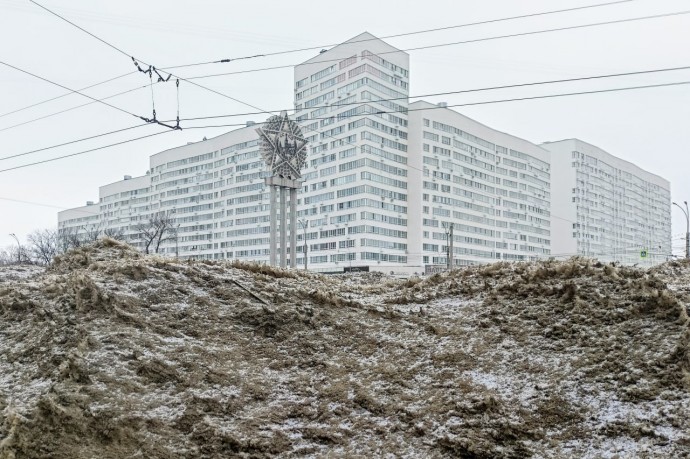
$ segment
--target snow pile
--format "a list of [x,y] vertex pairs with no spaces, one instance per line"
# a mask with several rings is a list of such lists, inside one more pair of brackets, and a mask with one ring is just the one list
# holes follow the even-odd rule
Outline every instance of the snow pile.
[[688,315],[690,265],[676,261],[649,271],[604,265],[577,258],[564,262],[488,265],[422,279],[399,280],[380,275],[324,276],[241,263],[180,262],[142,255],[114,241],[104,240],[61,256],[49,270],[18,273],[0,270],[0,459],[49,457],[54,458],[203,458],[299,456],[370,457],[680,457],[690,454],[690,338]]

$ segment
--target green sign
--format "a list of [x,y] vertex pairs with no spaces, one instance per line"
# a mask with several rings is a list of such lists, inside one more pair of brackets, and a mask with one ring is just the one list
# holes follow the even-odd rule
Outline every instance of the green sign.
[[643,259],[648,257],[648,253],[647,249],[644,249],[640,251],[640,258],[644,258]]

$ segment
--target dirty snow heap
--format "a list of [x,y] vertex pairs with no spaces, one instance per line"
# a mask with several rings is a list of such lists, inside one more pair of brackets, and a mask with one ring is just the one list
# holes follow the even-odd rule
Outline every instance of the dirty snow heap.
[[0,267],[0,459],[72,458],[381,457],[690,457],[690,334],[689,330],[690,264],[673,261],[650,270],[611,266],[580,258],[565,262],[499,263],[421,279],[398,280],[374,274],[329,277],[242,263],[183,262],[142,255],[123,244],[106,239],[60,256],[50,268]]

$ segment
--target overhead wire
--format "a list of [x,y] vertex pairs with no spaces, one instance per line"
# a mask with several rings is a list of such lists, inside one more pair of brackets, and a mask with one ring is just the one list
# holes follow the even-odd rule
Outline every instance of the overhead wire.
[[[152,68],[152,65],[140,59],[135,60],[134,56],[126,52],[114,45],[99,37],[71,21],[46,7],[33,0],[28,0],[32,3],[80,30],[99,41],[122,54],[135,61],[135,65],[137,65],[137,61],[142,63]],[[251,104],[241,100],[202,85],[195,82],[189,81],[170,72],[165,72],[177,79],[188,82],[193,85],[208,91],[242,104],[258,110],[262,110],[261,109]]]
[[[434,48],[442,46],[448,46],[487,40],[492,39],[505,38],[557,31],[599,26],[666,17],[686,14],[690,14],[690,10],[684,11],[616,20],[587,24],[520,33],[516,34],[503,35],[498,37],[487,37],[473,40],[469,40],[411,48],[408,50],[417,50]],[[30,0],[31,2],[103,43],[124,55],[129,57],[134,60],[134,57],[116,46],[104,40],[69,20],[47,8],[41,5],[34,0]],[[167,71],[165,71],[176,78],[208,91],[242,104],[256,109],[264,113],[273,114],[273,112],[264,111],[260,108],[241,100],[192,81],[193,77],[188,78],[184,78]],[[397,51],[383,52],[378,54],[396,53],[406,50],[395,50]],[[309,63],[314,64],[328,62],[328,60],[322,60]],[[140,62],[150,66],[151,65],[139,59]],[[222,74],[217,74],[213,76],[219,76]]]
[[[262,113],[272,114],[273,112],[265,111],[255,106],[211,88],[189,81],[193,79],[207,78],[229,74],[230,73],[197,76],[197,77],[182,78],[170,73],[168,79],[171,75],[177,77],[178,108],[179,113],[179,78],[196,86],[239,103],[249,106],[258,110]],[[61,19],[124,55],[128,56],[133,60],[135,59],[120,48],[104,40],[66,18],[56,13],[33,0],[29,0],[46,11]],[[625,1],[612,2],[601,4],[557,10],[507,18],[502,18],[480,22],[480,23],[497,22],[536,15],[542,15],[563,12],[609,5],[619,3],[626,3],[634,0],[623,0]],[[627,21],[661,17],[665,15],[656,15],[637,18],[626,19],[615,21],[608,21],[604,23],[596,23],[599,25]],[[437,29],[428,29],[424,31],[411,32],[395,35],[398,36],[411,35],[419,33],[424,33],[436,30]],[[456,28],[480,24],[478,23],[472,23],[455,26],[451,26],[448,28]],[[666,15],[685,14],[684,12],[668,13]],[[270,67],[269,69],[288,67],[293,67],[291,66]],[[491,36],[477,40],[493,39]],[[528,32],[529,34],[536,33],[543,33],[540,31]],[[153,120],[139,117],[149,122]],[[313,63],[327,62],[322,60]],[[250,71],[257,71],[262,69],[256,69]],[[445,29],[443,28],[436,28],[439,30]],[[371,40],[373,39],[360,40],[363,41]],[[454,44],[458,44],[461,42],[455,42]],[[579,28],[584,26],[575,26]],[[441,45],[432,45],[436,47]],[[155,102],[151,102],[154,104],[155,111]],[[549,29],[553,31],[557,29]],[[161,75],[160,79],[164,79]],[[500,37],[505,38],[505,36]]]
[[145,86],[141,86],[97,99],[87,103],[75,106],[55,112],[39,117],[28,120],[23,122],[1,128],[0,127],[0,132],[2,132],[29,124],[55,116],[81,108],[91,105],[101,101],[110,99],[142,89],[146,89],[147,85],[143,85]]
[[[60,99],[68,96],[74,94],[74,92],[70,92],[54,97],[35,103],[1,114],[0,113],[0,118],[20,112],[40,105]],[[96,83],[90,85],[79,89],[77,91],[81,92],[122,78],[136,73],[138,72],[127,72],[127,73]]]
[[59,144],[41,148],[17,154],[15,154],[3,157],[0,157],[0,161],[7,160],[49,150],[77,143],[84,141],[93,139],[129,130],[149,125],[145,123],[124,128],[99,134],[66,142]]
[[[570,26],[517,33],[451,42],[401,49],[393,51],[382,51],[375,54],[380,55],[394,54],[402,52],[415,51],[482,42],[501,39],[527,36],[560,31],[571,30],[630,22],[661,18],[664,17],[677,16],[690,14],[690,10],[631,18]],[[238,74],[251,73],[297,67],[297,66],[314,65],[342,61],[343,57],[331,59],[323,59],[295,64],[266,67],[261,68],[219,73],[194,77],[187,77],[186,81],[193,80]]]
[[[403,97],[387,98],[379,99],[374,102],[394,101],[411,99],[459,94],[504,89],[510,89],[542,85],[592,80],[618,77],[625,76],[632,76],[690,69],[690,65],[667,68],[646,70],[582,77],[513,84],[463,90],[413,95]],[[86,104],[83,104],[3,128],[0,128],[0,132],[28,124],[76,109],[90,105],[97,102],[93,101]],[[226,117],[255,115],[267,113],[265,110],[260,112],[248,112],[229,115],[221,115],[202,117],[181,118],[180,121],[191,121],[201,119],[222,118]],[[136,88],[118,93],[99,99],[104,100],[126,94],[147,86],[139,86]],[[339,108],[351,105],[361,105],[361,102],[339,104]],[[178,118],[179,116],[179,84],[176,82],[178,110]],[[294,111],[294,107],[280,110],[274,110],[271,112],[284,111]],[[176,120],[167,120],[164,122],[173,122]]]
[[56,86],[87,98],[107,106],[121,112],[137,118],[141,118],[141,117],[131,112],[88,95],[77,90],[72,89],[49,79],[28,71],[15,66],[3,61],[0,61],[0,64],[4,65],[15,70]]
[[4,197],[0,197],[0,200],[19,203],[23,204],[34,205],[38,206],[55,208],[65,210],[69,210],[90,215],[100,215],[100,213],[96,213],[84,211],[67,207],[44,203],[40,203],[31,201],[20,200],[11,198]]
[[[682,14],[686,14],[689,12],[679,12],[677,13],[671,13],[663,15],[650,16],[641,18],[633,18],[624,20],[612,21],[608,21],[600,23],[575,26],[564,28],[550,29],[542,31],[536,31],[497,37],[488,37],[484,39],[426,46],[408,49],[411,50],[428,49],[443,46],[447,46],[476,41],[482,41],[488,39],[506,38],[510,36],[520,36],[563,30],[567,30],[571,29],[624,22]],[[600,92],[605,92],[654,87],[669,86],[679,84],[686,84],[690,82],[679,82],[677,83],[671,83],[655,85],[649,85],[626,88],[617,88],[613,89],[592,91],[533,97],[527,98],[520,98],[505,100],[503,102],[507,101],[526,100],[537,98],[552,97],[556,97],[568,95],[590,94]],[[29,166],[86,153],[121,144],[160,134],[168,131],[161,132],[101,147],[60,157],[20,166],[13,168],[2,170],[0,172]],[[105,41],[68,20],[56,14],[60,18],[64,20],[107,45],[115,49],[121,53],[127,55],[124,51]],[[259,108],[224,94],[197,84],[191,83],[202,88],[218,94],[222,96],[244,104],[260,110]],[[30,0],[37,5],[53,14],[55,14],[51,11],[34,1]],[[499,101],[486,101],[485,103],[495,103]],[[263,110],[261,113],[272,113]],[[456,106],[462,106],[467,104],[457,104]],[[560,218],[560,217],[552,215],[553,217]],[[64,88],[75,92],[69,88]],[[179,91],[178,93],[178,101],[179,99]],[[179,112],[179,104],[178,106],[178,114]],[[138,115],[130,114],[134,116]],[[563,219],[569,221],[571,220]]]
[[[373,38],[348,41],[348,44],[354,44],[386,39],[443,31],[473,26],[489,24],[527,18],[588,9],[608,6],[625,3],[630,3],[638,0],[621,0],[590,5],[532,13],[507,17],[491,19],[467,23],[408,32],[400,33]],[[161,70],[181,68],[211,64],[232,62],[238,60],[243,60],[289,54],[306,51],[318,50],[339,45],[341,43],[332,43],[323,45],[273,52],[231,58],[227,58],[218,60],[172,66],[162,67]]]
[[[448,108],[491,104],[500,103],[524,101],[581,95],[616,92],[634,90],[677,86],[690,84],[690,80],[684,81],[634,86],[594,90],[573,92],[512,98],[454,104],[450,104],[443,106],[436,106],[420,108],[410,108],[403,110],[377,110],[376,112],[368,114],[382,114],[405,113],[419,111],[434,110]],[[243,116],[247,114],[230,114],[226,115],[216,115],[204,117],[199,117],[183,119],[187,121],[213,119],[230,117]],[[329,119],[333,117],[315,117],[308,120]],[[371,103],[375,103],[386,99],[380,100],[372,100]],[[249,113],[253,115],[259,113]],[[361,102],[356,105],[362,105]]]
[[0,169],[0,173],[24,168],[68,158],[116,146],[147,138],[174,131],[170,130],[166,130],[155,133],[134,138],[98,147],[78,152],[47,159],[30,163],[2,169]]
[[[687,81],[637,86],[565,93],[536,96],[485,101],[464,103],[462,104],[451,104],[444,107],[440,106],[434,106],[414,109],[407,109],[406,112],[417,111],[424,111],[448,108],[450,107],[467,106],[511,102],[581,95],[645,89],[690,84],[690,80]],[[142,124],[85,138],[72,141],[66,143],[5,157],[0,159],[1,160],[22,156],[66,145],[139,127],[145,126],[147,124]],[[204,126],[189,126],[184,129],[202,129],[245,126],[244,122],[233,124],[214,125]],[[348,117],[347,119],[363,118],[374,115],[397,113],[401,113],[401,111],[391,110],[380,110],[374,113],[370,113]],[[217,115],[209,117],[201,117],[193,118],[193,120],[214,119],[212,118],[238,116],[233,114],[231,115]],[[42,163],[38,162],[13,168],[5,169],[0,170],[0,173],[3,172]],[[336,137],[328,135],[328,137],[338,140],[343,140]],[[332,117],[314,118],[317,119],[329,119]],[[264,124],[261,122],[254,124]],[[85,152],[94,151],[96,150],[90,150]],[[61,156],[55,159],[61,159]]]
[[[382,39],[394,38],[454,29],[473,26],[547,15],[601,7],[624,3],[629,3],[638,0],[620,0],[611,2],[534,13],[479,21],[475,22],[402,33],[393,34],[380,37]],[[327,47],[335,46],[338,44],[328,44],[314,47],[289,50],[284,51],[232,58],[193,64],[188,64],[164,67],[163,70],[181,68],[214,63],[226,62],[293,53],[303,51],[320,49]],[[26,106],[0,115],[0,118],[9,115],[73,94],[74,93],[70,92],[65,94]],[[138,72],[129,72],[79,89],[80,92],[124,77]],[[70,22],[74,26],[121,52],[122,50],[99,38],[75,24]],[[370,39],[353,40],[348,43],[358,43],[376,40],[378,38],[368,38]],[[36,5],[53,14],[53,12],[35,2]]]
[[[494,86],[453,91],[449,91],[406,96],[402,97],[384,98],[369,101],[372,103],[397,101],[403,100],[452,95],[495,90],[510,89],[550,84],[565,83],[610,78],[667,72],[690,69],[690,66],[680,66],[667,68],[616,73],[610,74],[562,79]],[[201,119],[257,115],[266,113],[265,110],[260,112],[248,112],[229,115],[221,115],[205,117],[201,117],[183,118],[184,121],[189,121]],[[338,108],[354,105],[363,105],[361,102],[343,103],[338,104]],[[295,111],[295,108],[286,108],[279,110],[272,110],[272,112],[285,111]]]

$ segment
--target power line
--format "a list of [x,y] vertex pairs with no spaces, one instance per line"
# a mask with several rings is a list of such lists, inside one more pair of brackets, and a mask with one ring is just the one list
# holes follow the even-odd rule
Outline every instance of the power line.
[[[627,3],[638,0],[622,0],[606,3],[556,10],[534,13],[516,16],[493,19],[457,25],[396,34],[380,37],[381,39],[394,38],[413,35],[460,28],[526,18],[573,11],[608,6],[623,3]],[[338,45],[336,44],[324,45],[278,52],[233,58],[194,64],[189,64],[166,67],[166,69],[173,69],[215,63],[230,61],[241,60],[284,54],[293,53],[301,51],[314,50]],[[0,118],[9,115],[74,94],[71,92],[33,104],[2,114],[0,114]],[[124,77],[138,72],[129,72],[79,89],[80,92]],[[351,41],[350,43],[358,43],[378,40],[378,38],[367,39]],[[119,48],[113,46],[97,37],[95,37],[99,40],[121,52]],[[52,14],[56,14],[39,4],[34,2],[38,6]],[[68,21],[76,27],[93,36],[92,34],[80,27]]]
[[[502,22],[506,21],[547,15],[601,7],[624,3],[629,3],[637,0],[621,0],[611,2],[561,9],[500,18],[486,20],[450,26],[448,26],[383,36],[378,38],[371,38],[359,40],[354,40],[347,42],[352,44],[406,36],[449,30],[473,26]],[[183,68],[209,64],[226,63],[238,60],[242,60],[288,54],[306,51],[318,50],[339,45],[340,43],[332,43],[324,45],[274,52],[225,59],[166,67],[162,68],[163,70],[168,69]]]
[[[512,102],[532,100],[571,96],[604,93],[654,88],[677,86],[690,84],[690,81],[682,81],[680,82],[675,82],[658,84],[634,86],[630,87],[616,88],[597,90],[576,92],[547,95],[526,97],[487,101],[468,103],[447,105],[447,107],[459,107],[481,105],[497,103]],[[433,108],[444,108],[442,107],[430,107]],[[410,111],[414,111],[417,109],[413,109]]]
[[[424,94],[412,96],[392,98],[380,99],[376,102],[402,100],[426,97],[430,97],[495,90],[534,86],[548,84],[552,84],[599,79],[657,73],[690,69],[690,66],[677,67],[647,70],[583,77],[514,84],[464,90]],[[96,102],[91,102],[63,110],[50,114],[0,129],[0,132],[10,129],[28,124],[92,104]],[[233,115],[221,115],[215,116],[215,118],[254,115],[268,113],[265,111],[258,112],[240,113]],[[139,86],[139,87],[102,98],[101,100],[107,99],[128,93],[140,89],[148,87],[146,86]],[[214,118],[214,116],[208,117],[186,118],[181,119],[181,121],[189,121]],[[338,107],[343,107],[351,105],[362,105],[358,102],[353,103],[341,104]],[[164,122],[173,122],[176,120],[167,120]],[[285,111],[294,111],[292,108]]]
[[93,34],[85,29],[74,23],[62,16],[45,7],[33,0],[28,0],[32,3],[46,11],[51,14],[56,16],[66,22],[77,28],[83,32],[91,36],[97,40],[123,54],[126,56],[130,57],[126,52],[106,41]]
[[[648,74],[690,69],[690,66],[677,67],[647,70],[618,73],[566,79],[549,80],[545,81],[524,83],[513,84],[463,90],[432,93],[410,96],[380,99],[370,101],[373,103],[413,99],[425,97],[432,97],[459,94],[525,87],[561,83],[591,80],[627,76]],[[186,118],[182,120],[189,121],[203,119],[254,115],[266,113],[264,110],[260,112],[253,112],[241,113],[233,115],[222,115],[206,117]],[[338,104],[338,108],[354,105],[362,105],[362,102]],[[274,112],[283,111],[295,111],[294,108],[279,110],[274,110]]]
[[[379,55],[392,54],[409,51],[416,51],[435,48],[503,39],[534,35],[553,32],[579,29],[637,21],[690,14],[690,10],[675,12],[617,20],[608,21],[555,28],[488,37],[436,44],[390,51],[384,51],[376,54]],[[226,72],[187,78],[186,81],[197,79],[208,78],[238,74],[250,73],[288,68],[292,68],[301,65],[313,65],[334,62],[341,62],[343,58],[336,59],[326,59],[310,62],[286,65],[268,67],[230,72]]]
[[[689,81],[676,82],[628,87],[555,94],[527,97],[475,102],[447,105],[446,107],[436,106],[421,108],[406,109],[407,112],[433,110],[454,107],[469,106],[511,102],[542,99],[580,95],[614,92],[673,86],[690,84],[690,80]],[[135,128],[147,125],[147,124],[130,127],[64,143],[2,158],[0,160],[9,159],[55,148],[62,146]],[[245,126],[244,122],[243,123],[212,125],[204,126],[193,126],[185,127],[185,129],[205,129],[227,127],[236,127]],[[397,113],[401,113],[401,111],[391,110],[380,110],[375,113],[362,114],[362,115],[350,117],[346,119],[363,118],[373,115]],[[201,117],[186,119],[187,120],[199,120],[240,116],[237,114],[231,114],[229,115],[218,115],[207,117]],[[0,170],[0,172],[3,172],[42,163],[41,161],[24,165],[8,169]],[[52,161],[72,156],[72,154],[44,161]],[[328,137],[338,140],[343,140],[329,135]],[[312,119],[329,119],[330,117]],[[98,150],[99,148],[92,150],[87,150],[86,152]],[[254,124],[264,124],[262,121]],[[350,141],[345,143],[353,145]]]
[[116,106],[95,98],[79,91],[78,90],[74,90],[63,85],[20,68],[0,60],[0,64],[1,64],[18,71],[51,84],[80,95],[87,98],[92,100],[92,101],[100,103],[109,107],[137,118],[142,118],[135,114]]
[[172,130],[166,130],[155,133],[131,139],[126,140],[87,150],[44,160],[13,167],[4,169],[0,169],[0,173],[19,169],[37,165],[55,161],[88,153],[128,143],[146,138],[151,137],[170,132],[175,132]]
[[[685,14],[690,13],[690,11],[685,11],[648,16],[610,21],[544,30],[492,37],[449,43],[413,48],[408,50],[416,50],[425,49],[443,46],[447,46],[501,38],[506,38],[514,36],[520,36],[564,30],[576,29],[581,28],[635,21]],[[170,73],[174,77],[216,94],[247,106],[257,109],[262,113],[271,114],[275,112],[269,112],[253,105],[208,87],[199,84],[191,80],[196,77],[182,78]],[[133,57],[114,45],[111,44],[65,18],[32,0],[31,2],[84,32],[124,55],[133,59]],[[328,61],[328,60],[309,63],[314,64]],[[204,77],[219,76],[223,74],[203,76]],[[384,52],[378,54],[387,54],[392,52]],[[139,60],[146,65],[150,65],[143,61]],[[332,61],[338,61],[342,59],[337,59]]]
[[[414,98],[428,97],[484,91],[559,83],[579,81],[655,73],[690,69],[690,66],[677,67],[628,72],[613,74],[535,82],[490,87],[426,94],[414,96],[409,96],[409,98]],[[109,132],[52,146],[26,152],[5,157],[0,157],[0,161],[23,156],[103,136],[143,126],[144,124]],[[192,121],[231,117],[251,115],[259,114],[259,112],[246,113],[188,118],[182,119],[182,121]],[[12,126],[6,128],[0,129],[0,132],[18,126],[59,114],[71,110],[95,103],[93,102],[85,104]],[[408,98],[394,98],[382,99],[372,102],[393,101],[403,99],[409,99]],[[106,97],[106,98],[113,97],[138,89],[144,88],[147,86],[142,86],[132,90]],[[243,124],[227,124],[215,127],[237,127]],[[361,102],[348,104],[341,104],[337,107],[341,108],[350,105],[361,105]],[[310,120],[328,119],[331,117],[317,117]],[[381,111],[381,113],[393,113],[390,111]],[[289,109],[285,111],[290,111],[294,109]],[[196,130],[200,127],[194,127]]]
[[59,206],[51,204],[41,203],[29,201],[15,199],[3,197],[0,197],[0,200],[19,203],[24,204],[34,205],[38,206],[55,208],[65,210],[72,210],[77,212],[86,214],[91,215],[100,215],[100,213],[94,213],[90,212],[82,211],[76,209],[63,206]]
[[[591,91],[524,98],[482,102],[483,103],[491,103],[521,100],[527,100],[539,98],[564,96],[626,90],[686,84],[690,82],[681,82],[656,85],[651,85],[623,88],[618,88],[606,90]],[[610,21],[604,23],[592,24],[563,28],[516,34],[510,36],[520,36],[555,31],[609,24],[673,15],[682,14],[687,14],[688,12],[682,13],[673,13],[642,18],[634,18],[626,20]],[[94,149],[50,159],[9,169],[0,170],[2,172],[38,164],[94,151],[160,134],[168,131],[161,132],[105,146]],[[126,55],[122,50],[101,39],[82,28],[58,15],[56,15],[69,23],[102,42],[111,47]],[[482,39],[469,41],[451,43],[414,48],[409,50],[427,49],[442,46],[446,46],[477,41],[482,41],[486,39]],[[260,109],[219,92],[191,82],[197,86],[203,88],[220,95],[260,110]],[[52,11],[48,10],[32,0],[29,1],[52,13]],[[452,106],[476,105],[474,104],[458,104]],[[490,39],[503,38],[507,38],[508,36],[494,37]],[[263,110],[262,113],[270,113]]]
[[[674,86],[690,84],[690,80],[686,81],[646,85],[627,87],[575,92],[516,98],[504,99],[456,104],[451,104],[444,106],[436,106],[412,109],[407,109],[405,112],[424,111],[456,107],[479,105],[532,100],[551,98],[612,92]],[[374,113],[365,114],[357,116],[349,117],[346,119],[360,118],[372,115],[383,114],[400,113],[403,111],[393,110],[380,110]],[[237,114],[231,114],[229,115],[218,115],[207,117],[200,117],[185,119],[185,121],[241,116]],[[244,122],[243,123],[230,124],[206,126],[202,128],[245,126]],[[317,117],[309,120],[316,120],[329,119],[333,117],[325,117],[321,118]],[[189,126],[184,129],[193,129],[202,127]],[[263,124],[263,122],[258,122],[254,124]],[[372,101],[374,104],[378,101]]]
[[97,138],[141,127],[149,125],[147,124],[140,124],[138,125],[132,126],[125,128],[107,132],[75,140],[70,141],[63,143],[26,152],[3,157],[0,157],[0,161],[11,159],[28,155],[64,146],[80,142]]
[[[73,92],[69,92],[64,94],[29,105],[6,113],[0,114],[0,118],[23,111],[46,103],[74,94]],[[90,85],[83,88],[78,89],[79,92],[113,81],[120,79],[126,76],[133,74],[137,72],[129,72],[124,74],[96,83]]]
[[[405,113],[410,112],[469,106],[522,101],[562,97],[624,91],[674,86],[690,84],[690,80],[677,82],[614,88],[554,94],[495,100],[463,103],[461,104],[451,104],[444,106],[435,106],[422,108],[401,110],[379,110],[374,113],[365,114],[364,116],[382,114]],[[246,114],[230,114],[226,115],[218,115],[206,117],[186,118],[185,121],[200,120],[229,117],[241,116]],[[329,119],[333,117],[327,117],[321,118],[317,117],[309,120]],[[371,100],[372,103],[380,102],[377,100]],[[258,113],[248,113],[252,115]]]
[[580,29],[585,28],[624,23],[652,19],[690,14],[690,9],[685,11],[666,13],[662,14],[615,20],[586,24],[533,31],[504,35],[500,36],[476,39],[432,45],[428,45],[419,47],[406,49],[405,51],[414,51],[470,43],[499,39],[525,36],[560,31]]
[[[153,68],[153,66],[140,59],[136,59],[131,55],[112,44],[102,39],[71,21],[33,0],[29,0],[29,1],[80,30],[122,54],[135,61],[135,66],[137,61],[150,67]],[[186,81],[193,85],[247,106],[261,111],[261,109],[253,105],[228,95],[178,76],[168,72],[172,76],[179,80]]]
[[98,102],[109,99],[129,93],[133,92],[140,89],[146,88],[148,86],[142,86],[135,88],[121,92],[108,96],[83,104],[75,106],[39,117],[19,123],[2,128],[0,128],[0,132],[1,132],[29,124],[74,110],[88,106]]

